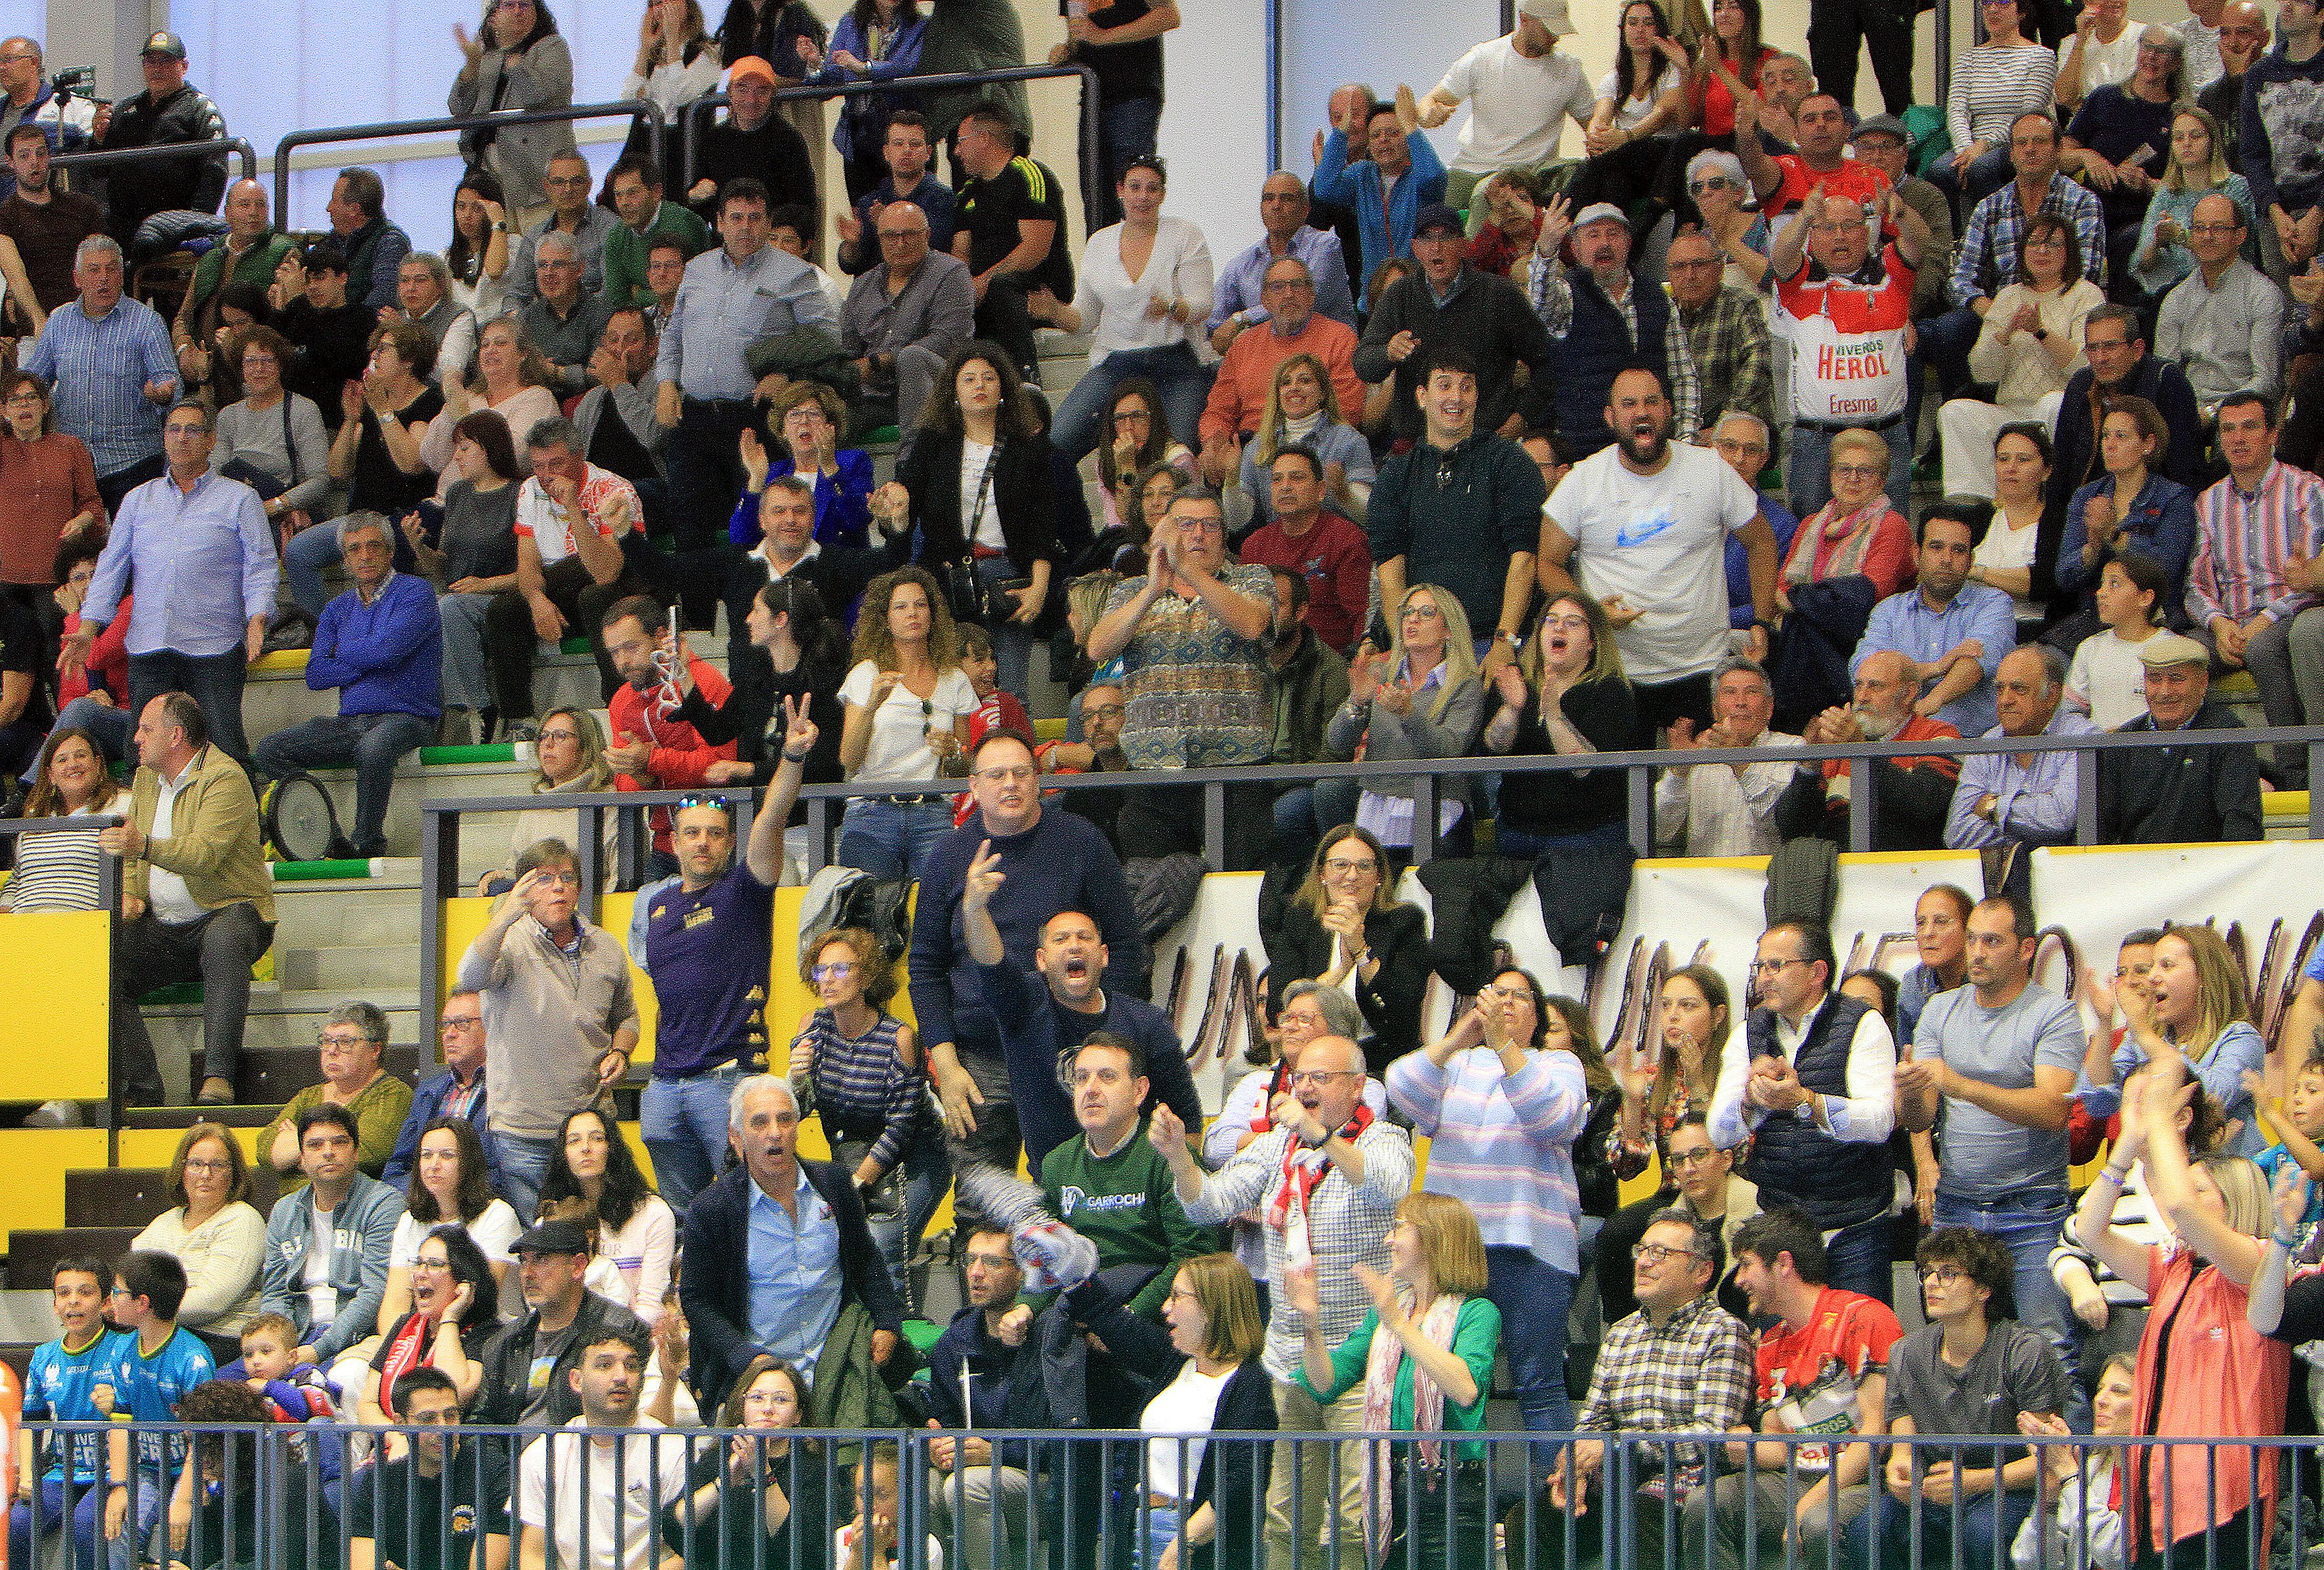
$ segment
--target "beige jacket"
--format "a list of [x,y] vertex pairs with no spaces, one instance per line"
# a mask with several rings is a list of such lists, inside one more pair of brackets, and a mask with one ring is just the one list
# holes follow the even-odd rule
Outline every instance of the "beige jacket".
[[[262,920],[275,920],[272,878],[263,861],[257,803],[243,767],[215,745],[205,745],[188,765],[192,778],[180,794],[173,813],[173,833],[168,840],[149,840],[141,857],[129,860],[124,867],[126,893],[147,901],[149,866],[157,866],[185,878],[192,897],[208,910],[236,901],[253,902]],[[142,834],[150,834],[157,808],[161,779],[154,770],[140,766],[132,782],[129,817]]]

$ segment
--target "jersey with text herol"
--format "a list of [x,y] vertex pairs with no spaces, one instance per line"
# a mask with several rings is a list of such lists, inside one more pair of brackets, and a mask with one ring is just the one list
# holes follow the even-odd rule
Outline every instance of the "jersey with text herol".
[[1905,337],[1915,274],[1891,245],[1869,282],[1831,277],[1810,262],[1796,276],[1778,284],[1775,326],[1794,348],[1792,379],[1795,418],[1824,423],[1883,420],[1903,413],[1907,392]]

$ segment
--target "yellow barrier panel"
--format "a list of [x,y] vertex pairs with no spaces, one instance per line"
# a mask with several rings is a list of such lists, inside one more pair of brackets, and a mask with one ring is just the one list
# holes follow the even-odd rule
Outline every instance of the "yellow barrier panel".
[[57,1099],[103,1101],[108,1096],[109,968],[110,917],[103,911],[0,913],[0,952],[6,953],[14,974],[41,978],[39,1008],[0,1011],[0,1081],[12,1101],[35,1102]]
[[[167,1168],[184,1133],[182,1129],[124,1129],[120,1131],[117,1143],[119,1167],[129,1168]],[[252,1168],[260,1166],[256,1147],[261,1127],[230,1129]],[[195,1113],[188,1113],[187,1127],[201,1119]]]
[[107,1135],[102,1129],[34,1130],[0,1130],[0,1168],[10,1174],[6,1223],[10,1229],[54,1229],[65,1226],[65,1176],[69,1169],[104,1168],[107,1161]]

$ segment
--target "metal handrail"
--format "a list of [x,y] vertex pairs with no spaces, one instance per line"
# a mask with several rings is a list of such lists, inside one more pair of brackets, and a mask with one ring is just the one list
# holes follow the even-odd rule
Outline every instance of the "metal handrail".
[[[1085,193],[1088,180],[1096,177],[1100,156],[1097,77],[1087,64],[1070,64],[1012,67],[983,71],[936,73],[861,82],[803,85],[777,91],[774,101],[782,102],[981,86],[1009,82],[1078,77],[1084,85],[1079,120],[1079,143]],[[681,191],[690,189],[695,180],[696,139],[695,110],[728,106],[731,98],[724,92],[691,99],[680,106]]]
[[276,223],[287,230],[292,150],[305,146],[440,134],[444,132],[617,117],[639,118],[648,125],[650,154],[658,163],[661,161],[665,126],[659,106],[648,100],[633,99],[580,105],[385,122],[294,131],[278,142],[273,157]]
[[242,179],[254,180],[257,177],[258,161],[254,146],[246,138],[226,137],[188,143],[163,143],[137,147],[59,153],[51,160],[53,168],[69,170],[103,167],[162,158],[195,157],[214,152],[238,152],[242,162]]
[[[104,814],[88,816],[7,819],[0,818],[0,840],[20,836],[77,830],[96,830],[122,826],[130,820],[124,815]],[[98,858],[98,908],[117,915],[120,907],[122,857],[102,852]]]

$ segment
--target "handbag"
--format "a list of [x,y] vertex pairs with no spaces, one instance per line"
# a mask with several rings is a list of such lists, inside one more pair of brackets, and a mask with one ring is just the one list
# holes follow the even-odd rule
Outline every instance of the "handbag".
[[290,472],[287,481],[242,459],[233,459],[219,467],[221,476],[239,481],[249,486],[264,501],[278,499],[301,482],[301,474],[290,419],[290,393],[284,392],[278,406],[282,422],[284,447]]
[[970,553],[966,559],[946,566],[945,582],[949,611],[955,622],[986,625],[1006,615],[1008,607],[996,603],[995,596],[978,572],[974,555],[975,539],[987,506],[994,472],[1001,459],[1001,448],[997,442],[980,476],[979,484],[962,532],[964,547]]

